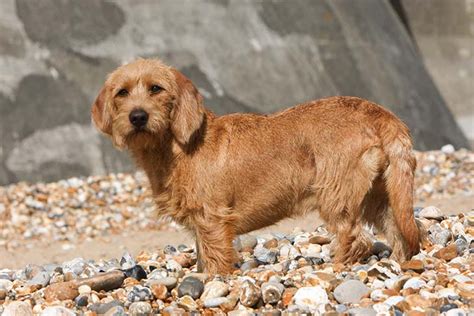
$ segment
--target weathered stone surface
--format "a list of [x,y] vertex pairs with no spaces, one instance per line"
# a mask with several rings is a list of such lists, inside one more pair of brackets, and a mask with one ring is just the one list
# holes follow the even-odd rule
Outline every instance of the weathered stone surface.
[[[295,0],[291,1],[236,1],[224,6],[222,1],[201,0],[188,2],[184,10],[179,1],[148,2],[137,4],[133,1],[45,1],[9,0],[0,2],[0,74],[0,133],[2,137],[2,150],[0,154],[0,184],[25,180],[50,180],[78,175],[131,169],[130,161],[96,133],[90,124],[89,107],[107,73],[123,62],[137,56],[158,57],[178,68],[194,82],[204,96],[207,105],[218,114],[233,112],[271,112],[305,101],[333,95],[353,95],[369,99],[386,106],[400,116],[411,129],[418,149],[438,148],[449,142],[457,148],[468,145],[426,70],[408,34],[387,1],[345,3],[330,1]],[[456,81],[456,88],[471,81],[462,78]],[[124,49],[117,49],[117,43],[124,43]],[[195,21],[208,21],[213,23],[199,23]]]
[[438,0],[431,1],[429,6],[422,0],[399,0],[403,6],[403,10],[406,14],[406,20],[410,30],[428,70],[462,129],[471,142],[471,147],[474,143],[474,116],[472,110],[472,101],[474,97],[474,90],[472,84],[474,76],[474,34],[472,30],[473,16],[467,0],[454,0],[450,1]]
[[[109,36],[115,34],[125,22],[125,16],[123,10],[112,3],[106,2],[99,2],[92,0],[82,1],[78,3],[72,0],[58,2],[52,1],[33,2],[21,0],[16,1],[18,15],[25,27],[25,31],[30,39],[50,47],[66,47],[79,44],[87,45],[100,42]],[[88,15],[83,13],[88,11]]]

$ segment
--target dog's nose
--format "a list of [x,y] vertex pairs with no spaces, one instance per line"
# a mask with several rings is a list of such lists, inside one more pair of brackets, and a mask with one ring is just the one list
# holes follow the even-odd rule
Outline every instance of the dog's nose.
[[147,124],[148,118],[148,113],[141,109],[136,109],[132,111],[129,116],[129,119],[132,125],[138,128],[142,128]]

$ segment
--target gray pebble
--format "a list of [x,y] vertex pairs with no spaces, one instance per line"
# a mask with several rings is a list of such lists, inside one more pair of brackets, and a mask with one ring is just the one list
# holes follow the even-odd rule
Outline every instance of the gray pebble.
[[[467,315],[465,311],[463,309],[457,308],[456,309],[452,309],[448,310],[445,314],[447,316],[465,316]],[[470,312],[469,316],[473,315]]]
[[171,245],[167,245],[163,248],[163,252],[166,254],[173,255],[177,253],[177,249],[173,246]]
[[86,295],[80,295],[76,297],[75,300],[74,299],[76,305],[80,307],[87,306],[88,304],[88,296]]
[[49,284],[50,280],[50,275],[48,272],[44,271],[41,271],[37,273],[32,279],[28,280],[27,284],[30,285],[42,285],[40,286],[45,287]]
[[441,211],[437,208],[433,206],[429,206],[424,208],[418,213],[419,217],[441,221],[444,217]]
[[314,265],[320,265],[324,263],[324,259],[320,257],[305,257],[306,260],[309,264]]
[[62,270],[61,266],[60,266],[56,264],[47,264],[43,266],[44,270],[45,271],[49,273],[50,274],[51,274],[57,270],[57,269],[61,269]]
[[147,278],[147,276],[146,272],[143,267],[139,265],[135,265],[135,266],[129,269],[122,269],[126,277],[131,277],[139,281]]
[[228,316],[253,316],[256,315],[252,312],[248,310],[233,310],[227,313]]
[[204,300],[212,298],[223,297],[227,295],[229,291],[229,285],[223,282],[219,281],[212,281],[205,284],[203,295],[202,293],[201,298],[201,300]]
[[455,242],[458,254],[462,254],[467,248],[468,250],[469,245],[465,238],[463,237],[459,237]]
[[347,310],[348,309],[346,305],[342,304],[339,304],[335,305],[335,308],[336,312],[341,313],[345,313]]
[[352,308],[347,311],[347,312],[349,315],[358,316],[376,316],[377,314],[375,310],[371,307],[364,308],[362,307],[355,307],[357,308]]
[[169,276],[168,272],[166,269],[162,269],[160,268],[154,270],[150,273],[148,274],[147,278],[148,280],[155,279],[161,279]]
[[163,277],[165,278],[152,279],[148,279],[145,284],[148,286],[150,286],[153,284],[161,284],[165,285],[168,289],[169,290],[175,288],[178,281],[177,278],[173,277]]
[[129,307],[129,312],[131,316],[147,316],[152,314],[152,309],[151,305],[147,302],[133,302]]
[[449,310],[458,308],[458,305],[453,303],[450,303],[446,304],[440,307],[440,312],[443,313],[449,311]]
[[122,257],[120,261],[120,265],[122,269],[129,269],[133,268],[136,264],[136,262],[133,258],[129,252],[125,252]]
[[32,316],[33,314],[32,310],[30,306],[27,302],[17,301],[13,302],[12,302],[6,306],[2,314],[0,315],[7,316]]
[[168,259],[166,263],[166,269],[171,272],[175,272],[180,271],[182,270],[182,266],[176,261],[172,259]]
[[412,277],[405,282],[403,286],[403,289],[411,288],[415,289],[419,289],[425,286],[426,286],[426,282],[422,279],[418,277]]
[[439,224],[436,224],[429,227],[430,236],[433,242],[440,245],[445,246],[452,237],[452,235],[450,231],[441,227]]
[[334,296],[336,300],[340,303],[358,303],[361,299],[364,296],[370,292],[369,288],[365,284],[358,280],[349,280],[343,282],[334,289]]
[[260,299],[261,295],[261,291],[260,290],[256,285],[249,281],[245,281],[242,285],[240,291],[240,300],[241,304],[248,307],[252,307],[257,304],[257,303]]
[[106,303],[95,303],[89,306],[88,309],[95,312],[100,315],[100,314],[104,314],[106,313],[113,308],[118,306],[122,307],[123,304],[119,301],[117,300],[113,300],[113,301]]
[[40,315],[43,316],[75,316],[76,314],[71,310],[61,306],[55,306],[51,307],[47,307],[45,310],[44,309]]
[[5,290],[6,292],[10,291],[13,287],[13,282],[9,280],[5,279],[0,279],[0,289]]
[[124,316],[128,315],[125,310],[122,306],[115,306],[111,308],[103,315],[106,316]]
[[248,235],[246,236],[240,237],[240,241],[242,248],[249,248],[254,249],[257,244],[257,238],[254,236]]
[[181,297],[187,295],[191,296],[194,300],[200,297],[203,292],[204,288],[204,285],[202,281],[197,278],[193,277],[187,277],[179,284],[178,289],[178,296]]
[[233,248],[238,252],[240,252],[242,249],[242,244],[240,238],[241,237],[236,237],[233,241]]
[[372,246],[371,251],[372,254],[377,256],[380,259],[385,257],[389,257],[392,251],[391,247],[390,247],[384,243],[379,241],[375,241]]
[[152,300],[153,299],[153,295],[150,289],[146,287],[139,285],[135,285],[130,291],[127,295],[127,300],[131,302],[146,301]]
[[276,260],[278,255],[278,251],[273,249],[268,249],[262,246],[263,245],[258,245],[254,250],[254,254],[255,258],[261,262],[271,264],[275,263]]
[[280,283],[274,282],[264,282],[261,287],[262,296],[264,303],[269,304],[274,304],[278,302],[281,298],[281,296],[284,290],[284,286]]
[[256,268],[259,265],[257,261],[253,259],[252,259],[245,262],[241,265],[240,269],[242,272]]
[[63,263],[62,266],[63,274],[70,273],[68,272],[75,274],[73,275],[79,276],[84,270],[87,265],[87,262],[82,258],[76,258],[69,261]]
[[179,252],[184,253],[192,253],[193,251],[193,249],[192,248],[187,246],[188,245],[180,244],[177,248]]

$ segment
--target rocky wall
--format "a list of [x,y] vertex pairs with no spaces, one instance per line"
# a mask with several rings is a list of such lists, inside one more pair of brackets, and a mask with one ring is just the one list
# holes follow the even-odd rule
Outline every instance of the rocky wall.
[[3,0],[0,6],[0,185],[20,181],[48,181],[75,175],[101,174],[112,171],[127,171],[133,168],[126,156],[113,149],[109,141],[95,131],[90,122],[89,109],[107,73],[119,65],[138,57],[158,57],[180,69],[195,82],[209,107],[219,114],[248,111],[267,113],[309,100],[334,95],[352,95],[370,99],[386,106],[400,116],[411,127],[417,149],[432,149],[450,143],[457,147],[467,146],[467,142],[426,69],[406,30],[388,1],[370,0],[351,1],[337,0],[316,1],[310,0],[275,1],[227,0],[126,0],[110,1],[88,0]]

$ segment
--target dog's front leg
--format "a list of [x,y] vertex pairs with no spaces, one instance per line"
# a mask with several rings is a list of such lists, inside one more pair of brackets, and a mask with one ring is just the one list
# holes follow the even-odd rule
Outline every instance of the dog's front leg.
[[197,237],[196,238],[196,245],[197,263],[197,271],[199,272],[203,272],[204,270],[204,266],[201,255],[200,246]]
[[232,273],[234,269],[234,264],[237,260],[238,257],[232,244],[235,234],[231,226],[226,224],[209,222],[196,228],[195,232],[198,261],[197,265],[198,271],[215,274],[215,273],[224,274]]

